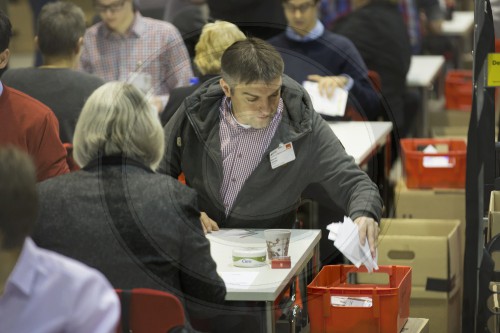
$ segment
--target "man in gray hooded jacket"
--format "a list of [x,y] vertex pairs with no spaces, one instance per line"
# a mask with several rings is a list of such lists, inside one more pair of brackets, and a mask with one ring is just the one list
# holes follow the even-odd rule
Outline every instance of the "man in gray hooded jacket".
[[346,214],[358,225],[362,245],[368,237],[371,252],[374,256],[382,207],[382,201],[377,187],[346,152],[341,143],[324,120],[314,110],[308,95],[299,84],[283,74],[284,65],[280,54],[269,44],[255,37],[235,43],[224,52],[221,61],[221,76],[205,82],[197,91],[187,98],[165,128],[166,152],[161,170],[174,177],[184,172],[187,185],[197,190],[203,225],[208,232],[219,227],[234,228],[292,228],[302,192],[309,184],[318,183],[322,185],[332,200],[345,210]]

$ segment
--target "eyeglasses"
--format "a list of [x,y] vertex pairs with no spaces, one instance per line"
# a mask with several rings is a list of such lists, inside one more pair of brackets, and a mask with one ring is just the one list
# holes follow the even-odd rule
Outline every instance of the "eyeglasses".
[[95,10],[100,13],[104,13],[109,10],[111,13],[115,13],[122,9],[125,3],[125,0],[121,0],[116,2],[115,2],[108,5],[102,5],[98,3],[95,4]]
[[284,9],[289,12],[293,13],[297,11],[297,10],[302,14],[309,10],[311,8],[315,7],[316,3],[314,2],[309,2],[296,6],[295,5],[288,3],[283,3]]

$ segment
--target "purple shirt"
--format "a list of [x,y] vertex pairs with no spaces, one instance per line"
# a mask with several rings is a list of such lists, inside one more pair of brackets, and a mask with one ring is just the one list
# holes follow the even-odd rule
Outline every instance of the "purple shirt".
[[268,126],[262,129],[246,128],[240,125],[233,116],[231,109],[230,101],[225,96],[220,107],[220,136],[223,165],[223,180],[220,191],[221,197],[224,203],[226,216],[228,215],[240,190],[247,179],[260,162],[274,135],[282,117],[282,113],[284,106],[283,101],[280,97],[280,99],[276,113]]
[[111,31],[102,21],[87,29],[85,34],[80,62],[80,68],[85,71],[99,76],[107,81],[117,80],[122,81],[129,81],[131,73],[142,73],[149,74],[151,79],[152,93],[156,95],[167,95],[172,88],[189,85],[189,80],[193,75],[187,50],[180,34],[176,28],[170,23],[143,17],[136,12],[134,21],[130,29],[124,36]]
[[4,294],[0,296],[0,332],[33,333],[115,333],[120,314],[120,307],[118,298],[114,290],[101,273],[74,260],[44,249],[38,248],[31,239],[27,237],[17,263],[10,275],[4,289]]

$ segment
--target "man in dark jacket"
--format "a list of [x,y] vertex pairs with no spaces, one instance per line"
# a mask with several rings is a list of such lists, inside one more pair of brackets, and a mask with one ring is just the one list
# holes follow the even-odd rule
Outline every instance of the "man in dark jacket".
[[358,167],[351,156],[347,155],[342,145],[324,120],[314,111],[309,96],[300,85],[283,74],[284,65],[280,54],[269,44],[259,39],[250,38],[235,43],[224,52],[221,62],[222,78],[215,78],[206,82],[192,95],[188,98],[164,129],[166,144],[166,155],[159,169],[176,178],[183,171],[187,184],[197,190],[200,207],[206,214],[202,220],[207,230],[217,226],[234,228],[292,228],[302,192],[310,183],[320,183],[333,201],[337,203],[358,225],[362,244],[367,238],[374,255],[382,203],[377,187]]

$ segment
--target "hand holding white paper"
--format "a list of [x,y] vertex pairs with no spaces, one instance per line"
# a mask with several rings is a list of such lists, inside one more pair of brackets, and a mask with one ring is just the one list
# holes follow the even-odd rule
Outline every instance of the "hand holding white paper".
[[378,261],[378,252],[376,252],[375,260],[371,255],[368,242],[367,240],[363,246],[361,246],[359,237],[358,226],[348,217],[344,217],[344,222],[333,223],[327,226],[327,228],[330,232],[328,238],[334,241],[334,244],[344,256],[358,268],[363,264],[364,264],[370,274],[374,270],[378,270],[377,259]]

